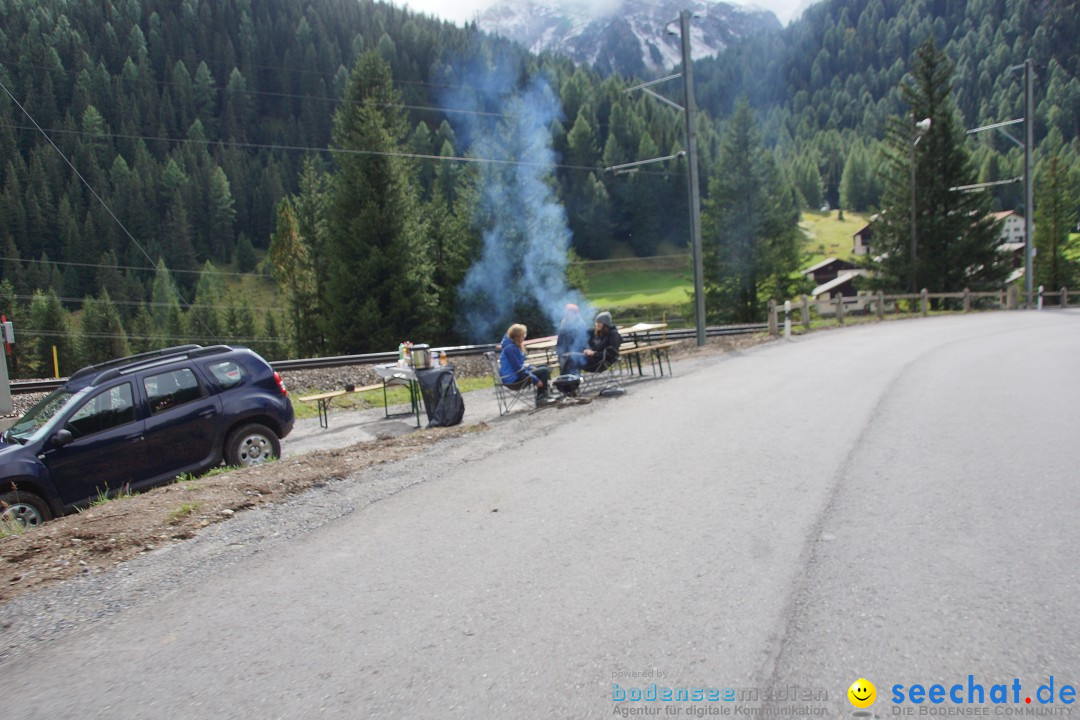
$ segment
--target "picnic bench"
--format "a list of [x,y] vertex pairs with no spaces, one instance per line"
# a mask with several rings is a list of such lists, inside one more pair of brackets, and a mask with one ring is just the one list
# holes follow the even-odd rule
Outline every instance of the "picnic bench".
[[656,342],[642,340],[641,336],[667,327],[667,323],[638,323],[634,325],[618,329],[624,341],[620,348],[620,360],[625,362],[628,371],[632,374],[635,362],[639,375],[643,376],[642,355],[649,356],[654,376],[658,366],[661,378],[664,376],[663,361],[667,360],[669,376],[673,374],[671,368],[669,350],[680,342],[663,340]]
[[303,402],[313,402],[317,403],[320,425],[323,428],[328,428],[328,410],[330,402],[335,398],[354,393],[359,393],[379,389],[385,386],[381,383],[359,387],[351,389],[343,389],[305,396],[298,396],[297,399]]
[[[672,375],[669,350],[680,342],[664,340],[653,342],[643,338],[650,333],[666,328],[668,323],[636,323],[635,325],[617,328],[623,340],[620,350],[619,367],[625,366],[627,371],[632,375],[636,364],[637,375],[644,376],[641,357],[649,357],[654,377],[658,367],[660,376],[664,376],[664,362],[667,362],[667,375]],[[543,365],[558,367],[559,359],[554,355],[558,337],[550,336],[525,341],[526,363],[536,366]]]
[[659,367],[660,377],[664,376],[663,360],[667,360],[668,366],[668,376],[672,375],[669,352],[670,348],[678,345],[680,341],[665,341],[653,343],[639,344],[620,347],[620,359],[626,363],[628,371],[632,374],[636,362],[639,375],[644,376],[641,358],[642,354],[648,356],[655,376],[657,367]]

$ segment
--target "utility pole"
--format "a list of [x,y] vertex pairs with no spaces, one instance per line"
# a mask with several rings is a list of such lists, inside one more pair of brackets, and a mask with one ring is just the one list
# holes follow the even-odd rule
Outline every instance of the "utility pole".
[[932,122],[931,118],[926,118],[914,124],[915,134],[910,146],[911,150],[911,158],[910,167],[911,177],[910,181],[911,199],[911,283],[910,293],[917,293],[919,289],[917,283],[917,221],[916,198],[916,147],[923,136],[929,129]]
[[[700,191],[698,171],[695,115],[696,107],[693,82],[690,33],[690,21],[693,15],[688,11],[681,11],[679,18],[682,50],[685,108],[653,91],[649,87],[680,77],[677,74],[644,83],[627,89],[626,94],[640,90],[662,102],[684,113],[686,125],[686,150],[675,155],[616,165],[605,168],[605,172],[621,173],[646,164],[669,160],[686,154],[688,166],[688,197],[692,253],[694,268],[695,321],[697,346],[706,345],[706,333],[703,276],[703,263],[700,218]],[[675,34],[669,30],[668,34]]]
[[[1030,308],[1033,302],[1033,259],[1034,255],[1033,216],[1034,211],[1033,188],[1034,107],[1033,94],[1034,77],[1032,61],[1028,59],[1023,64],[1012,66],[1007,71],[1011,73],[1020,70],[1024,71],[1024,117],[983,126],[967,131],[969,135],[989,130],[997,130],[1006,136],[1012,142],[1023,149],[1025,159],[1023,180],[1025,200],[1024,222],[1025,232],[1025,307]],[[963,192],[980,191],[988,187],[1020,181],[1021,177],[1010,180],[988,182],[950,188],[950,190]],[[1025,124],[1025,141],[1020,140],[1003,128],[1021,123]]]
[[682,56],[685,102],[684,112],[686,124],[690,225],[694,270],[695,312],[697,346],[706,345],[702,244],[700,221],[700,202],[695,119],[696,103],[694,93],[690,30],[691,13],[684,9],[679,16],[682,46]]

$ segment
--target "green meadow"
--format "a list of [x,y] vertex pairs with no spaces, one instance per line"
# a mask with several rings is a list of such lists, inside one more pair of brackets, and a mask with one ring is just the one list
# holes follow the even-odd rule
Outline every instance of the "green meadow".
[[[686,312],[693,289],[693,283],[689,256],[666,256],[659,258],[632,259],[584,263],[587,280],[587,298],[596,307],[613,308],[633,308],[639,313],[659,315],[663,312]],[[813,212],[802,213],[799,226],[804,235],[804,257],[800,270],[829,257],[850,259],[853,247],[853,234],[867,223],[867,217],[859,213],[845,212],[843,221],[835,210],[827,213]]]
[[672,306],[688,302],[688,298],[693,289],[693,283],[688,270],[663,269],[651,270],[638,269],[622,270],[615,269],[588,275],[587,297],[595,307],[620,307],[650,305]]
[[840,220],[837,210],[828,213],[806,212],[802,214],[799,226],[805,236],[804,252],[808,255],[803,265],[804,268],[830,257],[850,259],[853,248],[853,235],[867,224],[869,217],[853,212],[844,212],[844,219]]

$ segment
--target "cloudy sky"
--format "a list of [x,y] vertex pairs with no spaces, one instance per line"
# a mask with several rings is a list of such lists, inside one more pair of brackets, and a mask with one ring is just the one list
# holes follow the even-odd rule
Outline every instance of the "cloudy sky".
[[[405,5],[414,10],[455,22],[459,24],[472,19],[475,14],[492,4],[494,0],[394,0],[394,4]],[[808,0],[728,0],[739,5],[747,5],[768,9],[775,13],[780,20],[785,25],[808,4]]]

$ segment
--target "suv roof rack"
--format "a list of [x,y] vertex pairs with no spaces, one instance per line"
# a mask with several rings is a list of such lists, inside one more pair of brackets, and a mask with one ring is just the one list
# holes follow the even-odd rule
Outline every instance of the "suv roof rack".
[[236,349],[231,346],[223,344],[217,344],[219,345],[206,346],[188,353],[189,357],[199,357],[227,352]]
[[182,345],[179,352],[163,354],[159,357],[142,358],[134,362],[127,363],[121,366],[105,369],[93,380],[95,384],[150,368],[166,365],[177,360],[209,356],[232,351],[234,348],[227,345],[217,345],[205,347],[195,345],[193,350],[184,350]]
[[203,348],[196,344],[189,344],[145,352],[88,366],[80,369],[70,376],[69,381],[101,372],[109,369],[121,367],[134,363],[146,360],[187,353]]

